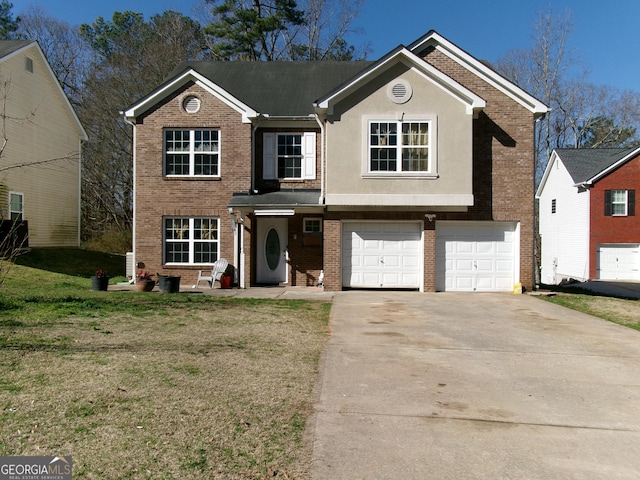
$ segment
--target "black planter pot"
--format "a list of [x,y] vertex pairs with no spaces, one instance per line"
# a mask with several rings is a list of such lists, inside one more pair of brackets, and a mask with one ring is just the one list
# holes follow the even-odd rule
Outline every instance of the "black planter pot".
[[91,277],[92,283],[92,290],[95,291],[106,291],[108,290],[108,286],[109,278],[108,276],[93,276]]
[[181,276],[168,276],[160,275],[159,278],[159,288],[160,292],[165,293],[175,293],[179,292],[180,282]]

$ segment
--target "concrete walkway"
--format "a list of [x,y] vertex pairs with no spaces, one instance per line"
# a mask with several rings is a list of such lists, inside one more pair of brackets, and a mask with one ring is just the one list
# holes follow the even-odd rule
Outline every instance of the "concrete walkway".
[[335,294],[331,317],[331,337],[322,364],[318,401],[311,433],[314,437],[312,478],[317,480],[362,479],[435,479],[439,480],[496,479],[631,479],[640,479],[640,332],[559,307],[528,295],[494,294],[425,294],[409,292],[339,292]]

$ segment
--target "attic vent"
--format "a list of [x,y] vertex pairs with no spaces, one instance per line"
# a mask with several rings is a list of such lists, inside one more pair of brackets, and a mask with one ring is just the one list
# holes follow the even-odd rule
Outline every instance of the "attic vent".
[[27,72],[33,73],[33,60],[29,57],[25,57],[25,68]]
[[388,96],[392,102],[399,104],[406,103],[411,98],[412,94],[412,89],[410,83],[402,79],[394,81],[396,82],[389,84],[387,91]]
[[193,96],[189,96],[185,98],[183,102],[183,106],[184,110],[188,113],[196,113],[200,108],[200,101],[197,97]]

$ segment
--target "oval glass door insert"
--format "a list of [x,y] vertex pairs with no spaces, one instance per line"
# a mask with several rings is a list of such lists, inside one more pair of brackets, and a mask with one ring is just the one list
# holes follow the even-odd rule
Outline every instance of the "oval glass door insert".
[[265,255],[268,267],[273,271],[278,267],[280,260],[280,241],[279,236],[275,228],[271,228],[267,234],[266,238],[265,247]]

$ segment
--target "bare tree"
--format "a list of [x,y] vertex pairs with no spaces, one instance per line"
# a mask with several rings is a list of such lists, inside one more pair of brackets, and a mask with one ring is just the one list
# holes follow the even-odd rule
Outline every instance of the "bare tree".
[[90,64],[90,51],[87,44],[79,34],[77,27],[73,27],[68,23],[48,16],[43,8],[38,6],[31,6],[20,18],[20,23],[15,35],[16,37],[31,40],[36,40],[40,46],[46,58],[69,100],[76,108],[79,104],[82,90]]
[[534,24],[534,45],[527,49],[510,51],[496,62],[495,67],[502,74],[549,106],[551,110],[543,120],[536,125],[536,179],[540,180],[553,149],[560,147],[572,147],[576,148],[606,146],[625,146],[637,142],[637,128],[640,124],[640,93],[627,91],[621,92],[611,86],[597,86],[587,82],[587,73],[580,62],[567,47],[572,27],[571,16],[568,12],[558,17],[550,13],[540,13]]

